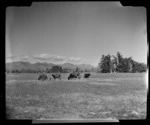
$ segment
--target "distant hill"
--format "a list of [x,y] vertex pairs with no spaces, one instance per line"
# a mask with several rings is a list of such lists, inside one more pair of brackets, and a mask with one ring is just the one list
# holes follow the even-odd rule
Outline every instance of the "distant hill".
[[32,64],[36,69],[40,69],[40,70],[44,69],[45,70],[47,68],[52,68],[52,66],[56,65],[52,63],[45,63],[47,62],[41,63],[37,62],[39,63]]
[[6,63],[6,70],[22,70],[23,69],[28,70],[26,69],[35,70],[39,70],[37,69],[43,70],[44,69],[45,71],[46,68],[50,68],[54,65],[56,64],[48,63],[39,63],[39,62],[34,64],[28,63],[30,62],[16,61],[18,62]]
[[78,67],[82,70],[92,70],[93,68],[93,71],[96,67],[93,66],[89,64],[81,64],[76,66]]
[[65,63],[59,66],[62,66],[63,70],[64,69],[76,70],[77,66],[80,70],[84,71],[87,70],[92,70],[93,68],[93,70],[97,68],[89,64],[82,64],[76,65],[69,63]]
[[[21,69],[26,70],[36,70],[34,71],[42,70],[46,70],[47,68],[50,69],[53,67],[51,66],[58,65],[58,64],[49,63],[43,62],[45,63],[36,62],[38,63],[31,64],[30,62],[18,61],[17,62],[7,63],[6,64],[6,70],[11,70],[9,71],[16,70],[23,70]],[[60,66],[64,69],[68,71],[74,71],[76,68],[77,67],[81,70],[83,71],[88,70],[92,70],[93,67],[93,69],[97,68],[89,64],[84,64],[76,65],[69,63],[65,63],[63,64],[59,64],[59,66]]]
[[66,69],[75,70],[77,66],[73,64],[69,63],[66,63],[59,65],[62,66],[63,69]]
[[28,62],[18,61],[19,62],[6,63],[6,69],[11,70],[15,70],[28,69],[34,69],[35,68],[32,64]]

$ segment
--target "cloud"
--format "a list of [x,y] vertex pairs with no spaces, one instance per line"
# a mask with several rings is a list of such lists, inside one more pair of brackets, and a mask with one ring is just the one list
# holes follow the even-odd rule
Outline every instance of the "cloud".
[[97,61],[92,61],[95,59],[91,59],[89,60],[79,57],[64,57],[59,55],[49,54],[41,54],[37,55],[33,55],[31,57],[33,58],[29,58],[29,56],[27,55],[18,55],[20,56],[12,55],[7,55],[6,58],[6,64],[7,62],[22,61],[28,61],[30,62],[31,60],[35,62],[39,61],[40,62],[45,62],[59,64],[65,63],[80,64],[90,64],[97,65]]
[[80,57],[71,57],[66,60],[67,63],[80,64],[84,63],[86,60]]
[[[64,57],[59,55],[49,54],[40,54],[38,55],[34,55],[30,56],[33,58],[29,58],[29,56],[27,55],[18,55],[20,56],[12,55],[8,55],[6,58],[6,64],[7,62],[22,61],[29,61],[30,63],[30,59],[33,61],[38,62],[36,61],[43,62],[43,61],[46,62],[58,64],[67,63],[78,64],[87,63],[87,60],[80,57]],[[32,60],[33,59],[35,60]]]
[[6,55],[5,62],[7,63],[15,61],[17,58],[17,56],[10,54],[8,55]]
[[70,57],[69,60],[72,61],[80,61],[82,59],[79,57]]
[[29,58],[29,56],[25,55],[21,56],[20,55],[20,60],[25,60],[26,62]]
[[10,63],[14,61],[13,60],[9,58],[6,58],[5,62],[6,60],[6,63]]
[[44,60],[42,59],[47,60],[49,58],[48,55],[49,54],[39,54],[41,55],[37,55],[31,56],[35,59]]
[[29,56],[25,55],[19,55],[19,56],[8,54],[10,55],[6,56],[6,63],[9,62],[22,61],[28,61],[29,60]]
[[31,56],[35,59],[41,61],[45,61],[57,63],[68,63],[79,64],[84,62],[86,60],[80,57],[70,57],[66,58],[68,57],[63,57],[58,55],[48,54],[40,54],[38,55]]
[[36,55],[32,56],[34,59],[41,60],[41,61],[44,60],[56,62],[60,62],[65,61],[65,57],[60,56],[56,55],[48,54],[39,54],[41,55]]
[[18,57],[17,56],[10,54],[5,57],[11,59]]

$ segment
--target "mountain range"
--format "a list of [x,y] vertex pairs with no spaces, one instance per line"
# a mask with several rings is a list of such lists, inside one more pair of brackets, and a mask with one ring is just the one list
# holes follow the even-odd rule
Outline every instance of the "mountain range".
[[48,63],[46,62],[42,63],[38,62],[33,64],[29,62],[20,61],[16,61],[18,62],[6,63],[6,70],[20,70],[25,69],[25,70],[29,69],[34,70],[45,70],[47,68],[51,69],[53,67],[51,66],[58,65],[60,66],[64,69],[75,70],[77,66],[80,70],[86,71],[84,70],[90,70],[94,69],[93,70],[97,68],[89,64],[81,64],[77,65],[69,63],[59,64]]

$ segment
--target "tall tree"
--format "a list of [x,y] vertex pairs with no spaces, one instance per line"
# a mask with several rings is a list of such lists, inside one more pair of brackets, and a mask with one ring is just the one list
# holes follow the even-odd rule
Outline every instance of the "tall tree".
[[116,68],[117,72],[123,72],[123,67],[124,69],[123,65],[124,67],[123,63],[124,59],[123,61],[123,57],[121,53],[119,52],[117,52],[117,67]]
[[116,58],[113,54],[111,57],[111,70],[112,72],[116,72],[117,62],[117,56]]
[[128,72],[132,72],[132,68],[133,70],[132,65],[133,60],[132,57],[127,58],[128,60]]
[[131,68],[130,61],[129,63],[129,58],[123,58],[122,62],[121,66],[122,64],[122,68],[121,71],[124,72],[130,72]]
[[105,56],[103,54],[102,56],[99,63],[98,64],[98,72],[102,72],[102,67],[103,69],[102,65],[104,62],[104,60]]
[[52,72],[56,72],[59,73],[57,72],[62,73],[63,71],[63,70],[61,66],[59,66],[55,65],[54,67],[53,65],[50,71]]
[[105,73],[110,73],[111,71],[111,56],[109,55],[105,56],[103,54],[101,60],[99,64],[100,70],[100,72]]
[[147,65],[143,63],[139,63],[135,61],[133,61],[132,67],[132,71],[133,73],[138,72],[146,72],[147,68]]

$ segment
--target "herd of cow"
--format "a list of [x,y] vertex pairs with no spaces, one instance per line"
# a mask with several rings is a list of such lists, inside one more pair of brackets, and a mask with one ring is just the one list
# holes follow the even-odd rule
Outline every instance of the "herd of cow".
[[[53,74],[50,76],[49,77],[45,74],[41,74],[38,79],[38,80],[42,80],[42,81],[46,80],[50,79],[48,80],[55,79],[61,79],[61,74]],[[80,73],[78,72],[73,72],[69,74],[68,79],[69,80],[75,78],[76,78],[80,79],[81,77]],[[90,78],[88,77],[92,74],[88,73],[85,73],[84,76],[84,78]]]

